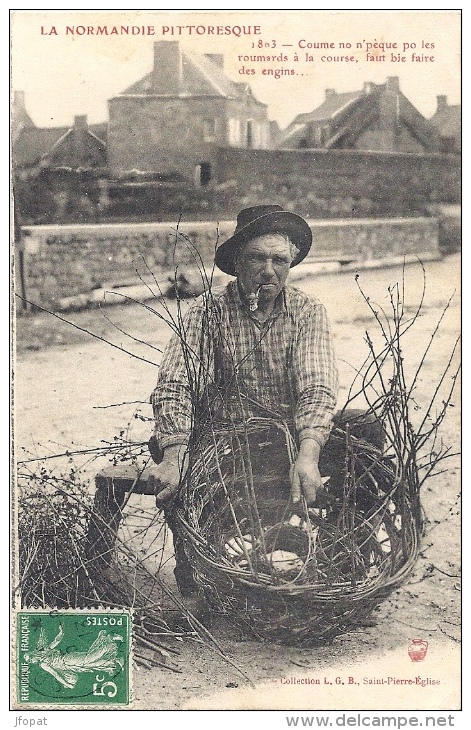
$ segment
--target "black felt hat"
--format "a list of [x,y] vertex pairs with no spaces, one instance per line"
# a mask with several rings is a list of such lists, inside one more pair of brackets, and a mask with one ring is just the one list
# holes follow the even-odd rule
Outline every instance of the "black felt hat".
[[301,262],[309,252],[312,242],[312,232],[306,221],[296,214],[286,211],[280,205],[260,205],[244,209],[237,215],[237,224],[234,234],[217,248],[215,256],[215,262],[219,269],[230,275],[235,276],[234,259],[239,247],[243,244],[259,236],[270,233],[278,233],[287,235],[293,244],[300,250],[291,264],[291,268]]

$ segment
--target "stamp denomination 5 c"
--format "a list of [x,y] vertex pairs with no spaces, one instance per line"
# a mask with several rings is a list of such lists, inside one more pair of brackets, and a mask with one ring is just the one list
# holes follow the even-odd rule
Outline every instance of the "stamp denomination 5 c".
[[17,702],[18,706],[47,705],[130,705],[131,666],[131,649],[132,645],[131,628],[132,620],[129,612],[112,610],[90,611],[68,609],[63,611],[19,611],[16,618],[16,670]]

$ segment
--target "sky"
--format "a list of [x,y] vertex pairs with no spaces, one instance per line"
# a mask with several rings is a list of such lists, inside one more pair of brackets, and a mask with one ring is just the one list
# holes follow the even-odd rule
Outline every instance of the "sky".
[[[399,76],[401,90],[427,119],[435,112],[437,95],[447,95],[449,104],[459,104],[461,87],[461,19],[459,10],[373,11],[340,10],[334,11],[293,10],[269,11],[105,11],[15,10],[11,18],[11,89],[24,91],[27,110],[37,127],[71,126],[75,115],[86,114],[90,124],[108,120],[107,101],[152,70],[154,41],[178,40],[184,48],[201,53],[224,53],[225,71],[233,81],[249,83],[256,98],[268,105],[268,116],[284,128],[300,113],[311,111],[323,102],[326,87],[340,92],[360,90],[365,82],[384,83],[388,76]],[[134,35],[111,34],[111,29],[122,26],[135,26]],[[272,56],[269,61],[252,61],[252,55]],[[96,35],[99,27],[106,26],[109,35]],[[315,48],[316,44],[329,44],[329,48]],[[331,60],[342,56],[352,60]]]

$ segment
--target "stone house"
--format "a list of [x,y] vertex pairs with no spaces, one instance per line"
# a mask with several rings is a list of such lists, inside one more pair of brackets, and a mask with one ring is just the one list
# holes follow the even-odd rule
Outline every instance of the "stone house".
[[[13,156],[15,168],[19,170],[37,167],[48,168],[66,167],[74,170],[103,168],[107,166],[107,123],[88,125],[86,115],[76,115],[72,127],[39,128],[34,123],[28,124],[15,125],[16,132],[13,137]],[[12,115],[12,119],[20,119],[14,103]],[[24,97],[21,93],[18,97],[24,107]]]
[[24,107],[24,97],[21,93],[15,96],[12,112],[12,149],[14,184],[19,215],[23,220],[33,219],[39,222],[62,221],[78,215],[85,220],[93,219],[103,202],[100,197],[106,196],[107,162],[107,124],[88,125],[86,115],[75,116],[73,127],[38,128],[30,119]]
[[[356,215],[421,215],[431,201],[455,202],[459,180],[459,154],[440,162],[438,153],[460,152],[460,107],[447,106],[446,97],[439,97],[436,115],[427,121],[400,91],[398,77],[389,77],[385,84],[366,83],[361,91],[340,93],[328,88],[324,102],[311,113],[299,115],[284,131],[267,118],[267,107],[254,97],[248,84],[232,82],[224,72],[222,55],[199,55],[182,49],[177,41],[155,42],[153,70],[109,102],[109,123],[88,125],[86,116],[76,116],[72,127],[37,128],[27,112],[23,93],[16,92],[12,110],[13,177],[18,214],[23,223],[74,222],[126,220],[196,220],[233,215],[246,204],[276,200],[291,210],[317,217],[336,217],[354,209]],[[408,155],[408,166],[404,166],[404,154]]]
[[362,90],[338,94],[334,89],[326,89],[324,102],[311,112],[298,115],[280,136],[276,147],[286,149],[351,149],[384,152],[426,153],[438,151],[437,135],[434,126],[414,106],[400,90],[398,77],[388,77],[385,84],[365,83]]
[[218,147],[239,147],[253,149],[271,148],[271,125],[267,116],[267,106],[254,97],[248,84],[233,82],[224,72],[222,54],[198,54],[182,49],[178,41],[159,41],[154,44],[154,62],[151,72],[109,101],[108,160],[112,175],[119,175],[125,171],[156,172],[163,176],[179,175],[204,187],[214,178],[214,149]]

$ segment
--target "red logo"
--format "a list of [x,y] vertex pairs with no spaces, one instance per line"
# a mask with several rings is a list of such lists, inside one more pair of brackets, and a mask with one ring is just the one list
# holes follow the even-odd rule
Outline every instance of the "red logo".
[[412,661],[423,661],[426,655],[428,647],[428,643],[425,639],[415,638],[417,639],[412,639],[408,649],[408,653]]

